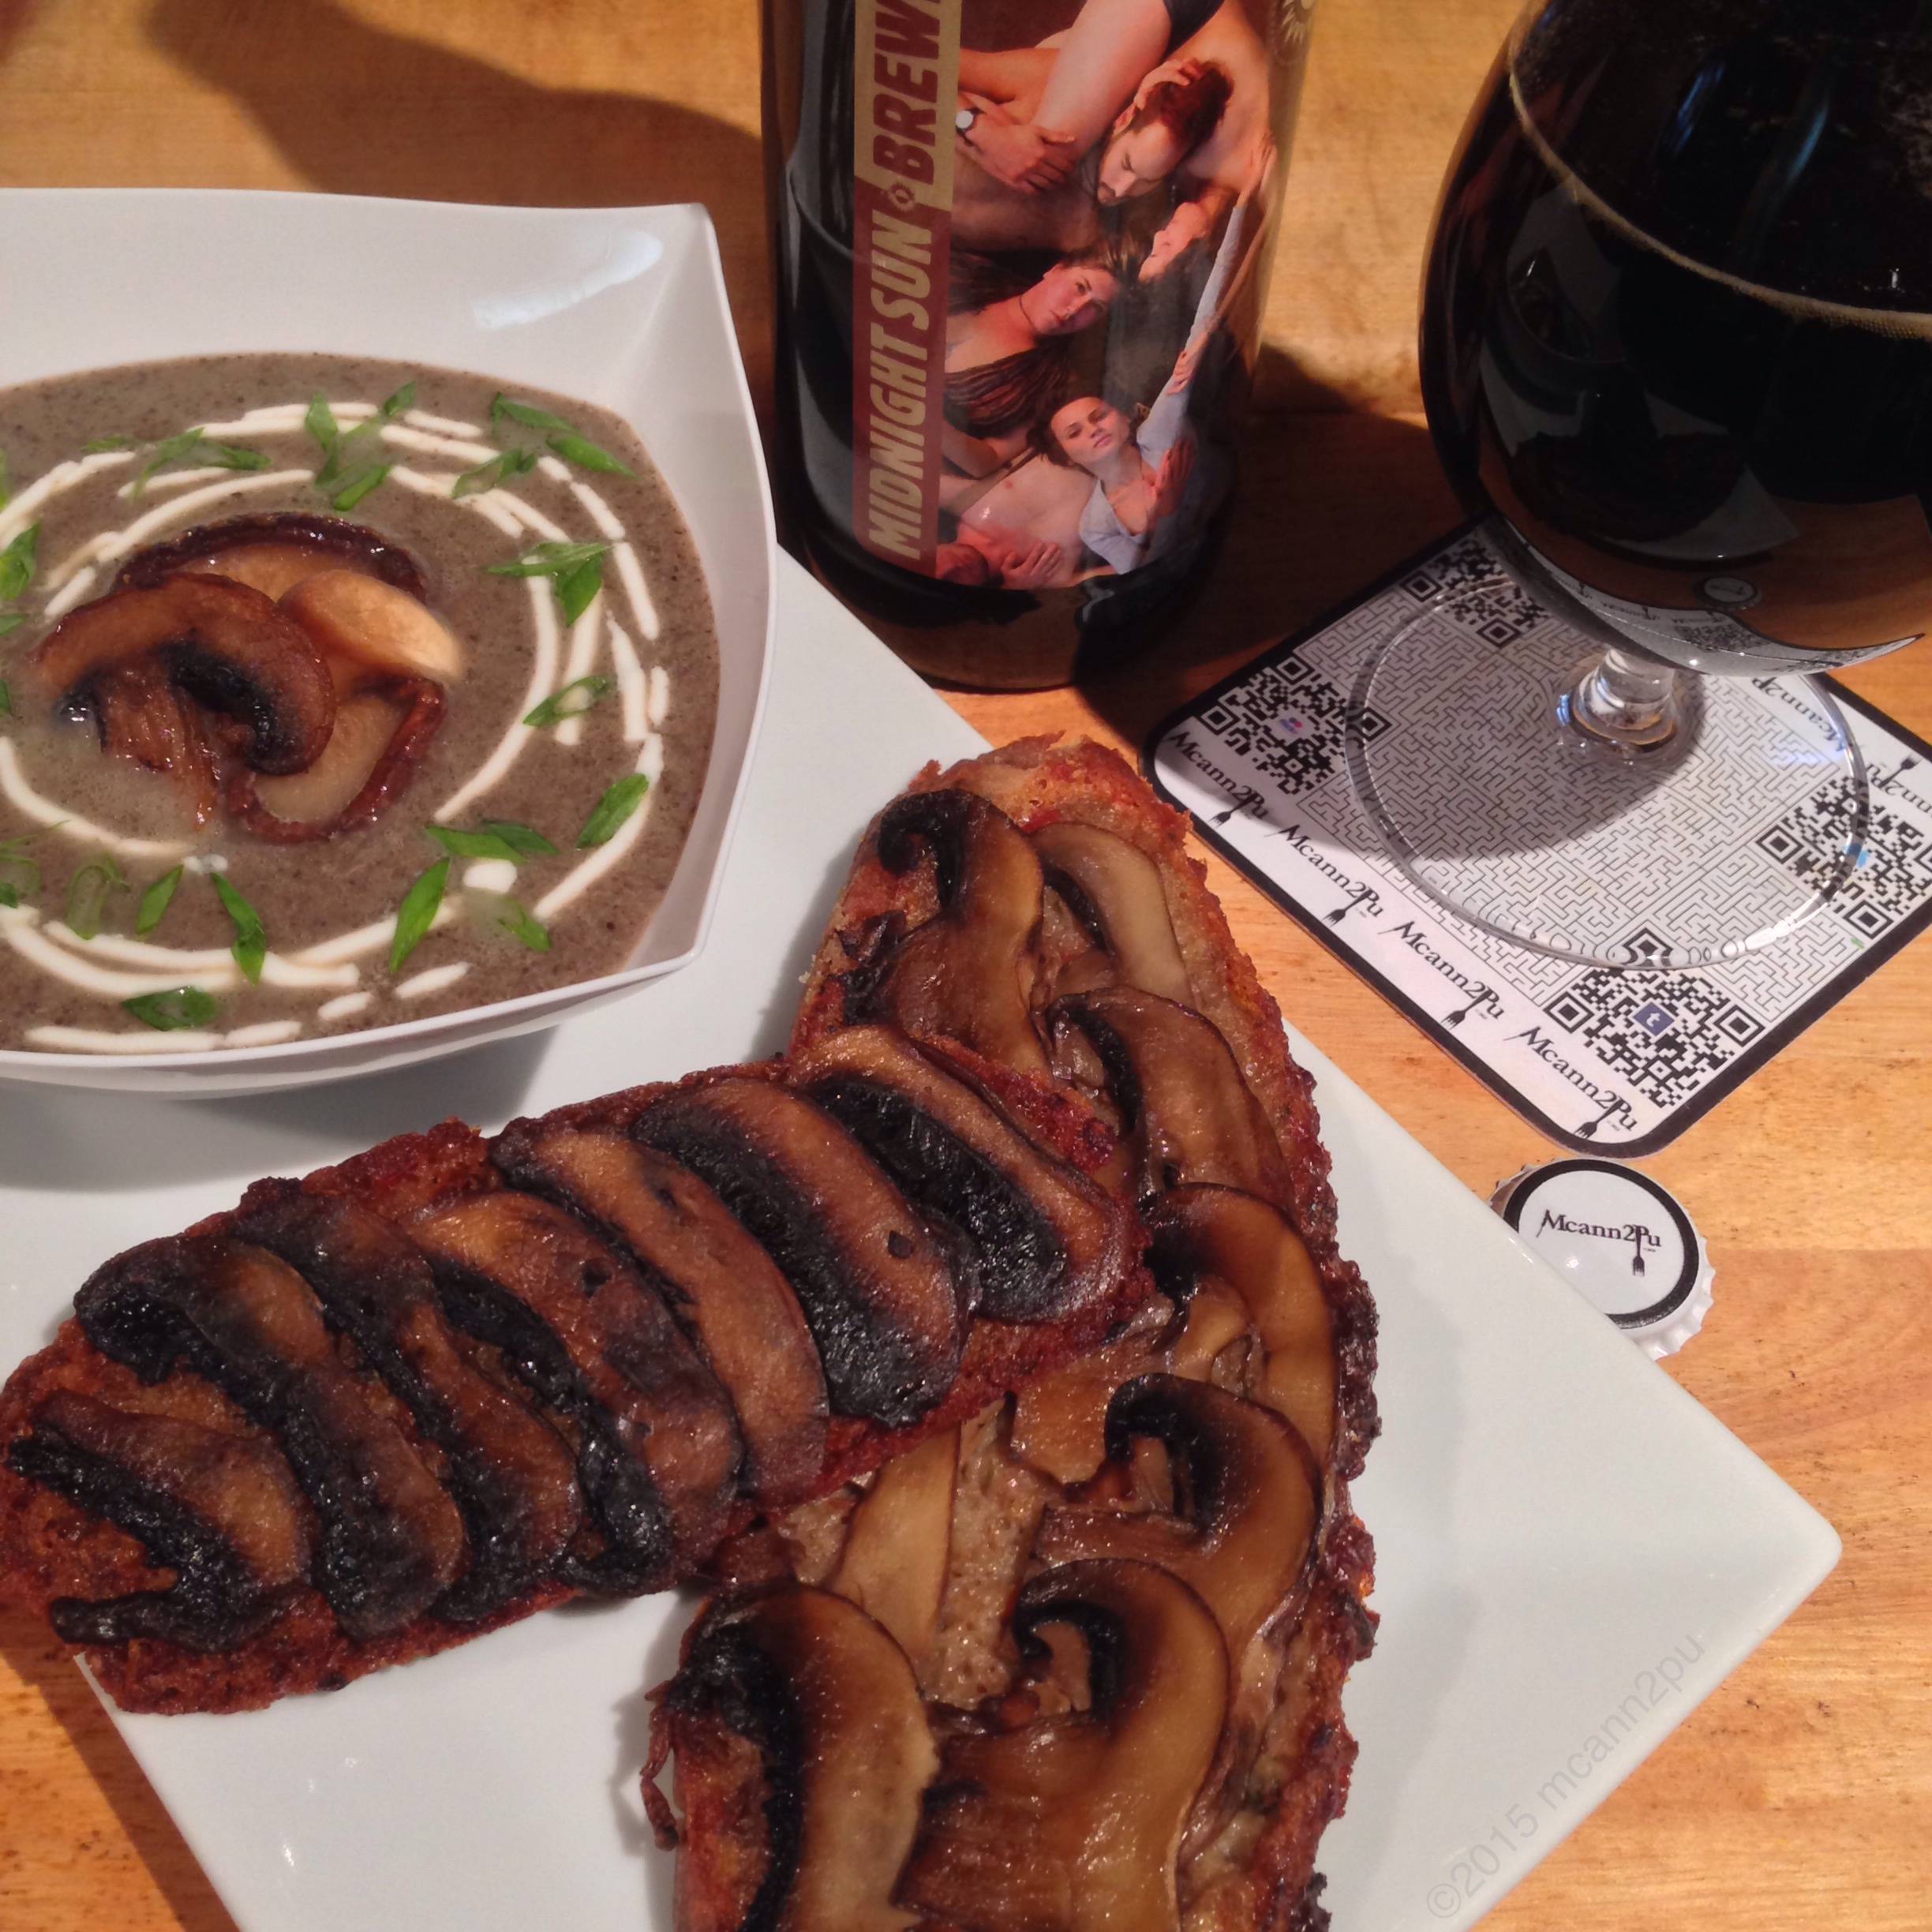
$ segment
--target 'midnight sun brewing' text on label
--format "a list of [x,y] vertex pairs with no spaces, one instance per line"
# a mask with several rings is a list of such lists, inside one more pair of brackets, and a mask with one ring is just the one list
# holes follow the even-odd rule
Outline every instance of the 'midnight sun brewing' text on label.
[[858,0],[856,24],[853,367],[854,372],[854,526],[861,541],[874,552],[908,569],[930,574],[937,541],[950,225],[960,0]]

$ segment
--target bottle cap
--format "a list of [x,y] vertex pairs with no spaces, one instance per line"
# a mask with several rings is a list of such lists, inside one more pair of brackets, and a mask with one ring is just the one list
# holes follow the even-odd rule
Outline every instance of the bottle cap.
[[1528,1166],[1498,1186],[1490,1204],[1583,1296],[1655,1359],[1676,1352],[1699,1329],[1711,1303],[1712,1272],[1701,1237],[1680,1204],[1655,1180],[1627,1165],[1597,1158],[1577,1158]]

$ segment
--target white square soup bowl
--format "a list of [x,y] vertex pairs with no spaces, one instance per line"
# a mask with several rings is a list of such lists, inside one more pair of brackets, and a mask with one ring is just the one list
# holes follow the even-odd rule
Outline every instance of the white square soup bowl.
[[556,390],[609,408],[631,421],[676,500],[694,537],[713,608],[721,655],[717,723],[702,795],[671,885],[627,967],[606,976],[484,1006],[327,1038],[226,1050],[114,1054],[0,1050],[0,1080],[190,1097],[272,1091],[401,1065],[553,1024],[694,960],[708,929],[758,724],[770,650],[776,539],[760,447],[724,293],[713,228],[702,207],[534,209],[248,191],[0,189],[0,258],[12,264],[0,324],[0,387],[91,368],[200,354],[281,350],[354,354],[471,371],[504,384]]

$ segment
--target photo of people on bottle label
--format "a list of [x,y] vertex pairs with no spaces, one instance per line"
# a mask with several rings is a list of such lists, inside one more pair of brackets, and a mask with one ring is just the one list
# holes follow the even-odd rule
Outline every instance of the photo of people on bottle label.
[[1079,590],[1094,612],[1140,578],[1150,590],[1181,581],[1193,569],[1233,479],[1233,437],[1251,370],[1309,13],[1304,0],[859,0],[855,24],[853,364],[854,380],[854,530],[869,550],[906,570],[989,593]]

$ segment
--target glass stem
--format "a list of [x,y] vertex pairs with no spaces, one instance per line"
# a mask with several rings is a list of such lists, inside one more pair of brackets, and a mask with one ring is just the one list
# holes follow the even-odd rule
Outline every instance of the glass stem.
[[1674,738],[1681,723],[1682,702],[1678,672],[1666,666],[1629,655],[1613,646],[1583,661],[1573,674],[1557,707],[1562,724],[1592,750],[1634,755],[1656,751]]

